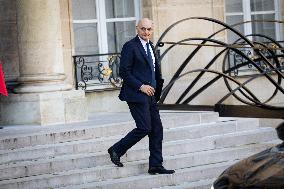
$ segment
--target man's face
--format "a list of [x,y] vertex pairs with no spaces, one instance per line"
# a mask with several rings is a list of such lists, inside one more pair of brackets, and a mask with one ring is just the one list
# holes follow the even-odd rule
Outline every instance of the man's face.
[[153,33],[152,22],[153,21],[145,19],[138,23],[138,25],[136,27],[137,33],[139,37],[146,41],[149,41]]

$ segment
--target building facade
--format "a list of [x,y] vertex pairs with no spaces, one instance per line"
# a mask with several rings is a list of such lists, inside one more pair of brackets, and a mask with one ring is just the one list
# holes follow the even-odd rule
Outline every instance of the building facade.
[[[103,73],[109,70],[109,57],[120,52],[123,43],[136,35],[135,27],[137,20],[143,17],[148,17],[154,21],[154,33],[153,42],[155,43],[170,25],[182,19],[193,17],[209,17],[230,24],[254,20],[283,20],[284,12],[284,0],[151,0],[13,0],[0,0],[0,52],[7,83],[10,89],[9,97],[0,97],[0,124],[21,124],[38,123],[43,124],[65,123],[86,120],[88,112],[117,111],[127,111],[126,104],[119,101],[117,97],[120,87],[113,87],[109,81],[110,74]],[[223,27],[218,24],[198,19],[190,19],[179,24],[168,33],[162,41],[175,42],[191,37],[201,37],[206,38]],[[161,63],[163,77],[167,84],[184,60],[195,47],[194,45],[180,45],[166,54]],[[283,41],[283,24],[267,22],[249,22],[236,27],[242,34],[261,33],[279,41]],[[203,48],[192,60],[193,64],[186,67],[185,71],[202,68],[215,56],[220,52],[222,48],[209,46]],[[227,91],[222,82],[218,82],[200,97],[195,99],[191,104],[213,104],[224,95]],[[85,62],[91,62],[92,66],[86,67],[86,71],[91,70],[91,76],[86,77],[90,86],[85,90],[74,90],[80,86],[79,80],[84,77],[81,73],[84,67],[77,67],[74,56],[87,55]],[[176,98],[186,87],[196,74],[192,73],[182,78],[176,83],[166,99],[167,104],[175,102]],[[259,98],[268,99],[275,87],[261,77],[249,85],[255,91],[261,91]],[[214,39],[225,42],[232,42],[237,40],[235,34],[225,31],[217,34]],[[250,69],[240,70],[240,74],[233,76],[244,82],[251,71]],[[283,93],[278,93],[270,103],[278,105],[284,102]],[[221,57],[214,66],[213,70],[222,70],[223,62]],[[208,74],[197,86],[201,86],[214,76]],[[226,103],[233,104],[240,104],[234,97],[226,99]],[[159,49],[161,55],[165,50],[164,46]],[[262,91],[265,84],[267,90]],[[247,37],[253,41],[254,37]],[[191,43],[197,44],[198,40]]]

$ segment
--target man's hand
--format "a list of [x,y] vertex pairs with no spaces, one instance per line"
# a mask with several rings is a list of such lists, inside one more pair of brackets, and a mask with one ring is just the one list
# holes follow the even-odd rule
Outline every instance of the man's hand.
[[154,96],[155,90],[152,86],[148,85],[144,85],[144,83],[140,88],[141,91],[149,96]]

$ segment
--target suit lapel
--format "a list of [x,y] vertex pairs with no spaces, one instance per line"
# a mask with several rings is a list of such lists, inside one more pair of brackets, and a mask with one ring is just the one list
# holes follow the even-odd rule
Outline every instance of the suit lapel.
[[138,37],[137,35],[136,37],[136,41],[138,48],[140,51],[140,52],[146,60],[150,67],[151,65],[150,66],[151,62],[150,62],[144,48],[142,45],[142,44],[139,38]]

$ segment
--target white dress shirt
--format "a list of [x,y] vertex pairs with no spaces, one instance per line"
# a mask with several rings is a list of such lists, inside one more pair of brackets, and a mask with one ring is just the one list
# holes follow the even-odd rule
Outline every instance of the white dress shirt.
[[[152,47],[151,46],[150,44],[149,47],[152,59],[154,70],[155,72],[155,59]],[[147,42],[138,36],[143,47],[147,55],[147,44],[146,46]]]

